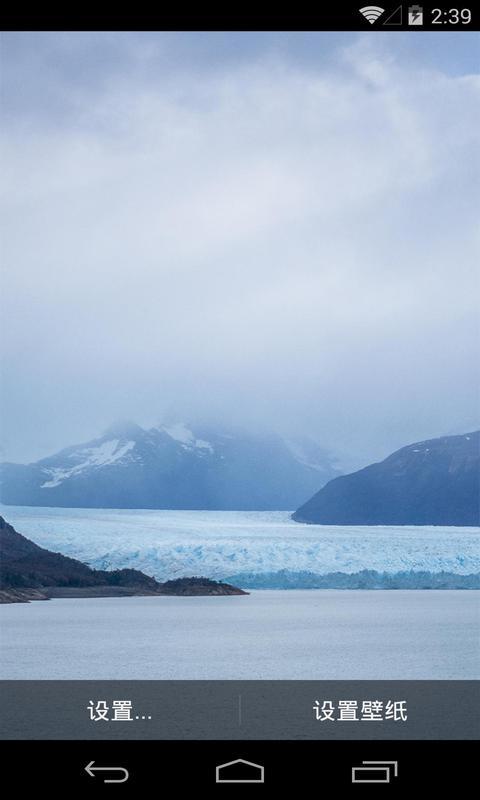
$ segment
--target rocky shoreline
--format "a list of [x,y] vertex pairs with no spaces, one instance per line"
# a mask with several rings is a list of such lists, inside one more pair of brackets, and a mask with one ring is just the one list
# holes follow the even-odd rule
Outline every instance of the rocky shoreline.
[[248,592],[225,583],[220,583],[206,579],[192,578],[184,578],[177,581],[170,581],[165,584],[159,584],[158,591],[147,590],[140,587],[89,586],[79,587],[64,586],[44,587],[40,589],[28,588],[19,589],[9,588],[0,588],[0,604],[13,603],[27,603],[38,600],[63,599],[79,599],[117,597],[148,596],[217,596],[248,595]]
[[249,593],[232,585],[200,577],[184,577],[162,583],[138,570],[126,569],[109,571],[92,569],[79,561],[40,547],[21,535],[0,516],[0,604],[13,603],[27,603],[31,601],[59,598],[127,597],[136,596],[210,596],[245,595]]

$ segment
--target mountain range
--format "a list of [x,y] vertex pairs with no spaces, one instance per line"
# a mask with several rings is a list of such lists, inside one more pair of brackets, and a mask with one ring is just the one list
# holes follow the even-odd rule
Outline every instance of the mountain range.
[[341,476],[331,480],[293,514],[293,519],[299,522],[333,525],[422,525],[477,526],[480,522],[479,500],[480,496],[480,430],[463,435],[443,437],[415,443],[398,450],[379,463],[373,464],[351,474]]
[[0,465],[0,497],[3,504],[56,507],[233,510],[288,510],[297,507],[328,481],[339,474],[327,453],[310,440],[288,441],[276,435],[255,435],[242,431],[176,423],[145,429],[131,422],[122,422],[112,426],[100,437],[85,443],[68,447],[53,455],[30,464],[4,463]]

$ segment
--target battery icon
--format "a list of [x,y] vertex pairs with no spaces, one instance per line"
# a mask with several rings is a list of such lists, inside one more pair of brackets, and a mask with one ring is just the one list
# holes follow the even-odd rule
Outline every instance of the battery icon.
[[408,8],[408,26],[423,26],[423,8],[418,5],[414,5],[409,7]]

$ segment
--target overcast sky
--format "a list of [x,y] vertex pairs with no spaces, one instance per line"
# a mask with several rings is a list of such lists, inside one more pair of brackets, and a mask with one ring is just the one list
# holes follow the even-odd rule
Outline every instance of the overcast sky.
[[353,467],[376,460],[411,441],[478,427],[479,100],[478,35],[467,33],[371,33],[363,34],[80,34],[3,34],[1,53],[2,113],[2,407],[1,458],[19,461],[35,460],[63,446],[94,437],[117,418],[129,418],[146,425],[168,417],[200,419],[315,437]]

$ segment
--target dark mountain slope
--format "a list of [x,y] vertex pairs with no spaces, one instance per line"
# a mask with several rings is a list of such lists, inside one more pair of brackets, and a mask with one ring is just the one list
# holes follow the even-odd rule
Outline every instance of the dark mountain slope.
[[294,513],[293,518],[300,522],[340,525],[442,525],[475,526],[480,523],[479,500],[480,472],[480,430],[465,435],[444,437],[412,444],[397,451],[380,463],[373,464],[357,472],[333,479]]
[[19,533],[0,516],[0,588],[38,588],[47,586],[80,587],[88,587],[104,585],[134,587],[156,592],[159,587],[158,582],[139,571],[130,569],[107,571],[94,570],[79,561],[40,547]]

